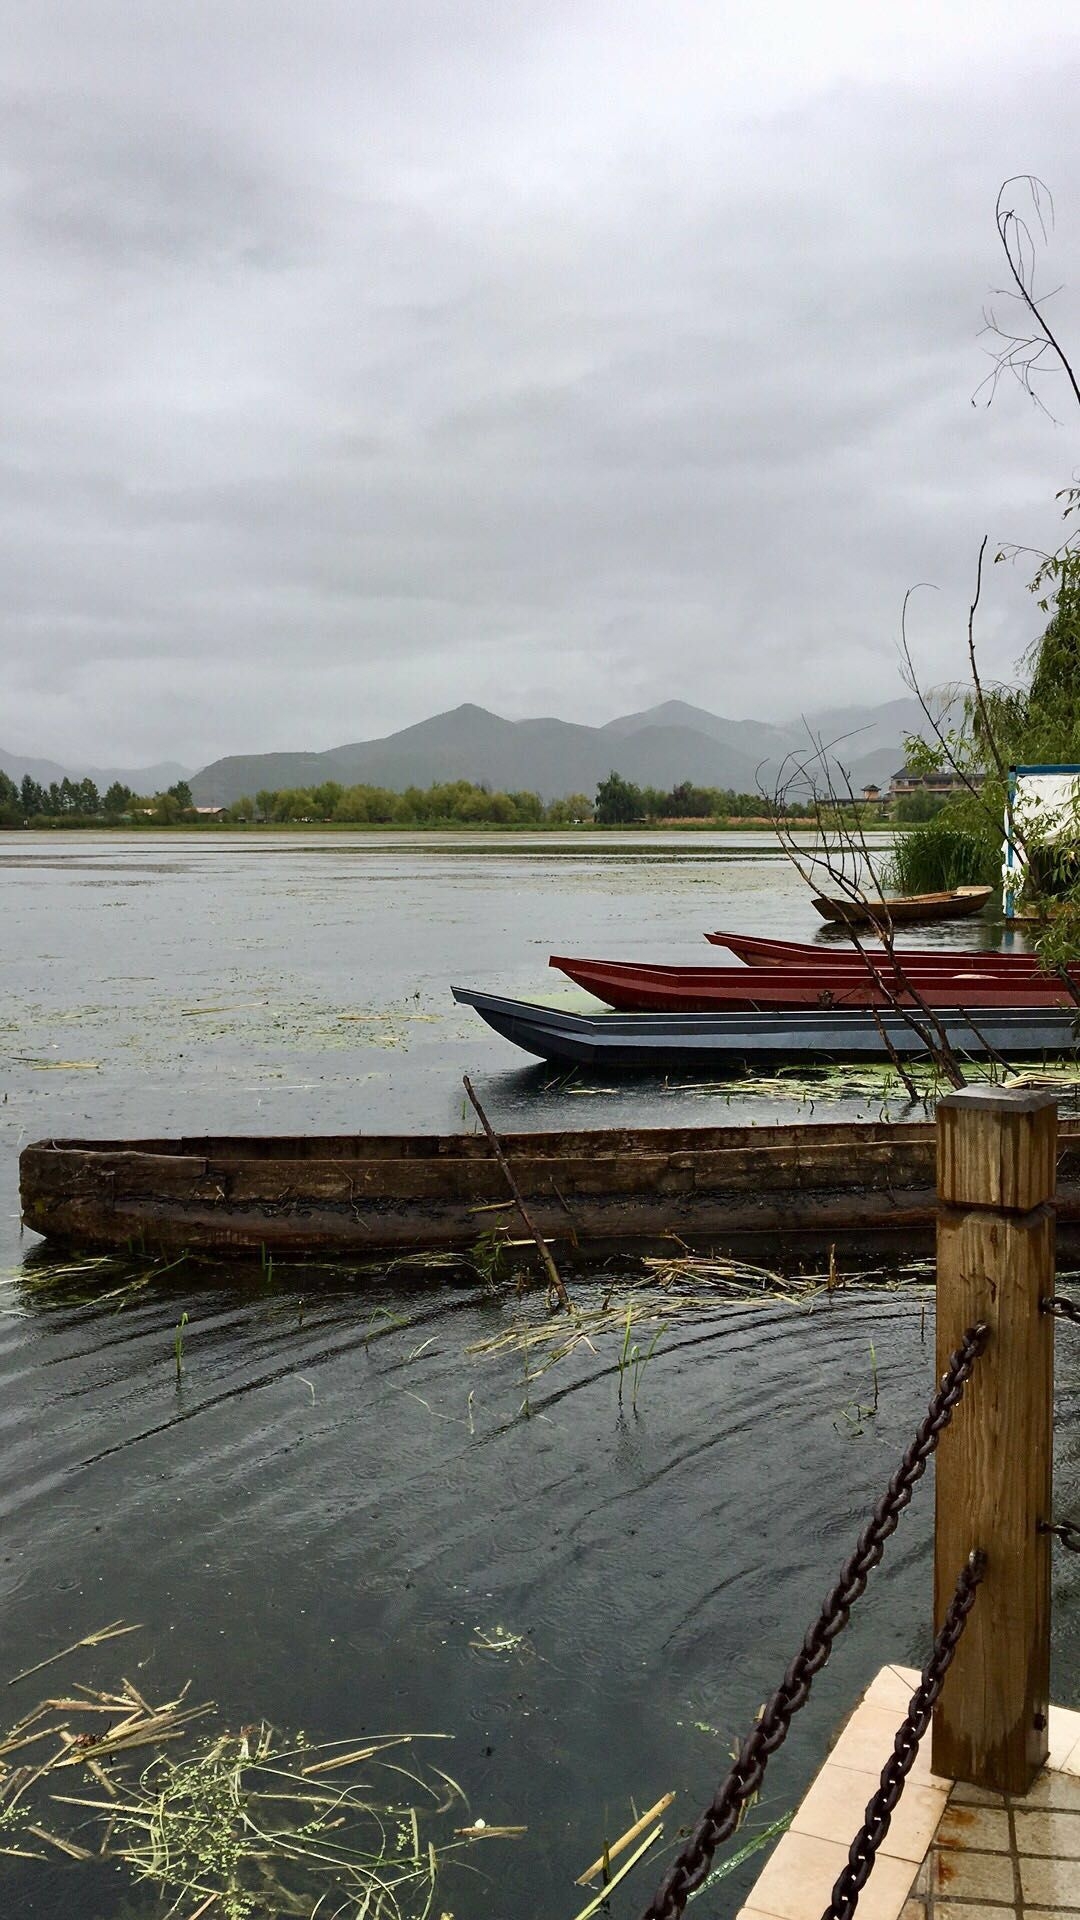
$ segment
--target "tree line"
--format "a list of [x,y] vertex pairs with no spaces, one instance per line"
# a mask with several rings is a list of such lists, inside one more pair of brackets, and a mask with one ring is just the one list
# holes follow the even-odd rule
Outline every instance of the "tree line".
[[[702,788],[683,781],[670,790],[637,786],[613,771],[599,786],[594,800],[579,792],[545,802],[536,792],[495,790],[463,780],[434,784],[425,789],[412,785],[400,793],[372,785],[345,786],[331,780],[309,789],[262,790],[235,803],[225,814],[232,821],[299,822],[307,821],[419,826],[454,824],[526,825],[641,824],[673,820],[761,818],[765,809],[761,795],[740,794],[730,789]],[[793,805],[791,815],[801,817],[807,809]]]
[[190,786],[183,780],[163,792],[150,796],[136,796],[128,786],[114,781],[102,795],[92,779],[72,780],[65,776],[61,781],[42,785],[26,774],[19,785],[0,769],[0,826],[115,824],[132,818],[147,819],[156,824],[173,824],[192,812],[193,804]]
[[[730,789],[696,786],[686,780],[667,791],[650,786],[640,787],[613,771],[598,787],[593,816],[599,824],[610,825],[679,820],[765,819],[769,817],[770,807],[761,793],[747,794]],[[789,801],[786,806],[786,818],[803,818],[811,810],[801,802]]]
[[[651,824],[667,821],[758,819],[766,811],[762,796],[680,782],[669,790],[635,784],[613,771],[599,786],[594,799],[577,792],[545,802],[536,792],[496,790],[465,780],[411,786],[400,792],[369,784],[346,785],[330,780],[309,788],[264,789],[241,798],[214,817],[226,824],[273,823],[328,823],[424,827],[445,825],[548,826]],[[0,824],[6,827],[103,824],[172,825],[196,819],[190,786],[184,780],[156,795],[139,796],[117,781],[101,794],[92,779],[64,780],[45,786],[25,775],[20,785],[0,770]],[[808,809],[792,802],[787,816],[800,818]]]

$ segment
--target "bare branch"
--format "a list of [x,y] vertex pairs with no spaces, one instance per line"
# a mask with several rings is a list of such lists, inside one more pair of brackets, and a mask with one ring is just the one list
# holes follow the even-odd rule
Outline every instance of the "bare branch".
[[1001,290],[1002,296],[1019,302],[1034,324],[1031,332],[1014,332],[1000,323],[993,308],[984,311],[984,332],[1000,341],[991,369],[972,395],[973,404],[987,387],[987,405],[993,401],[1001,375],[1011,373],[1031,400],[1049,414],[1034,384],[1035,377],[1056,372],[1064,375],[1076,401],[1080,406],[1080,384],[1064,348],[1046,317],[1045,307],[1060,288],[1042,294],[1036,291],[1035,280],[1038,251],[1029,221],[1005,202],[1011,188],[1023,186],[1028,192],[1043,244],[1047,243],[1054,219],[1053,199],[1045,183],[1033,174],[1020,174],[1003,181],[995,206],[995,222],[1013,287]]

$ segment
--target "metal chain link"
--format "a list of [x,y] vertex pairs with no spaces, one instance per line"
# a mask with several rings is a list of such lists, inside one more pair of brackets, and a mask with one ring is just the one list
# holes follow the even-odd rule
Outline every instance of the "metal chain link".
[[1040,1310],[1047,1314],[1067,1320],[1080,1325],[1080,1303],[1061,1295],[1055,1294],[1040,1301]]
[[1054,1523],[1044,1522],[1039,1524],[1038,1531],[1056,1537],[1070,1552],[1080,1552],[1080,1521],[1064,1520]]
[[642,1920],[679,1920],[691,1895],[705,1883],[716,1848],[736,1831],[745,1805],[760,1787],[769,1756],[784,1742],[795,1714],[807,1702],[813,1679],[828,1660],[834,1640],[847,1623],[852,1605],[864,1592],[870,1572],[881,1562],[885,1547],[949,1421],[989,1337],[989,1327],[981,1323],[966,1330],[921,1423],[842,1571],[784,1676],[741,1745],[738,1756],[642,1915]]
[[867,1805],[863,1825],[850,1846],[848,1862],[837,1880],[822,1920],[852,1920],[860,1895],[874,1867],[877,1854],[889,1830],[893,1811],[899,1802],[972,1607],[987,1564],[983,1552],[973,1552],[961,1573],[931,1654],[894,1741],[894,1751],[880,1774],[880,1786]]

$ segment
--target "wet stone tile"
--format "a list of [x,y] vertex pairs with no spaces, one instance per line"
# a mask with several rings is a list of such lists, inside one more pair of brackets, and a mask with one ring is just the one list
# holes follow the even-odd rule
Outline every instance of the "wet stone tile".
[[[848,1859],[848,1846],[789,1831],[777,1847],[748,1897],[748,1908],[754,1913],[764,1913],[776,1920],[818,1920],[829,1901],[835,1881]],[[897,1920],[909,1892],[914,1872],[913,1863],[879,1854],[873,1872],[859,1899],[859,1920]]]
[[977,1806],[967,1806],[950,1803],[943,1816],[935,1839],[940,1846],[982,1852],[1007,1853],[1011,1844],[1008,1812],[1001,1810]]
[[935,1897],[955,1901],[984,1901],[1012,1904],[1015,1896],[1014,1868],[1012,1859],[1008,1854],[970,1852],[958,1848],[934,1848],[932,1879]]
[[1071,1810],[1080,1813],[1080,1780],[1069,1774],[1047,1771],[1039,1776],[1026,1796],[1014,1799],[1013,1804],[1015,1809],[1044,1808]]
[[1003,1808],[1005,1804],[1004,1795],[980,1787],[957,1781],[950,1794],[950,1804]]
[[938,1899],[934,1907],[934,1920],[1013,1920],[1019,1909],[1013,1905],[943,1901]]
[[[877,1776],[844,1768],[829,1762],[823,1767],[794,1816],[791,1831],[849,1844],[860,1814],[880,1785]],[[923,1861],[945,1807],[945,1791],[909,1782],[892,1818],[881,1848],[882,1853],[911,1861],[913,1869]]]
[[1080,1907],[1080,1868],[1075,1860],[1023,1857],[1020,1861],[1020,1872],[1026,1912],[1030,1914],[1033,1907],[1070,1909],[1075,1913]]
[[1018,1809],[1014,1815],[1017,1849],[1021,1855],[1045,1855],[1076,1862],[1077,1879],[1080,1884],[1080,1812],[1047,1810],[1027,1811]]

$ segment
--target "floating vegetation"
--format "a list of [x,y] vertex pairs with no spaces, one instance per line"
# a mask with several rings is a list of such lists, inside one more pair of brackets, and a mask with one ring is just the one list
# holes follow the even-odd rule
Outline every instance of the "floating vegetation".
[[[159,1900],[163,1916],[210,1914],[231,1920],[334,1914],[341,1920],[422,1920],[431,1913],[443,1863],[479,1839],[519,1837],[525,1827],[491,1826],[481,1819],[453,1826],[467,1804],[458,1783],[417,1749],[450,1735],[400,1732],[329,1742],[280,1739],[265,1722],[199,1737],[193,1724],[216,1712],[211,1703],[188,1707],[185,1694],[155,1706],[126,1678],[116,1691],[99,1691],[76,1684],[69,1697],[48,1698],[0,1737],[0,1856],[42,1861],[57,1853],[75,1862],[113,1861]],[[39,1663],[43,1666],[133,1629],[115,1622]],[[495,1629],[512,1651],[521,1638]]]
[[534,1651],[525,1634],[516,1633],[499,1624],[489,1629],[475,1628],[468,1646],[479,1652],[500,1656],[516,1655],[530,1657]]
[[83,1071],[100,1070],[101,1062],[94,1060],[55,1060],[41,1057],[15,1056],[16,1063],[38,1071]]
[[811,1311],[819,1301],[845,1289],[864,1285],[887,1291],[934,1290],[934,1262],[929,1257],[870,1271],[839,1273],[833,1255],[826,1270],[798,1275],[786,1275],[747,1262],[686,1252],[676,1256],[642,1256],[640,1263],[646,1277],[629,1286],[612,1287],[595,1308],[575,1307],[569,1316],[540,1320],[522,1315],[502,1331],[470,1345],[466,1351],[479,1357],[519,1355],[523,1361],[527,1386],[583,1346],[596,1358],[598,1342],[611,1337],[617,1344],[612,1359],[620,1381],[619,1400],[628,1377],[634,1403],[644,1370],[654,1357],[666,1327],[677,1320],[697,1318],[722,1304],[747,1306],[800,1305]]
[[6,1683],[11,1687],[80,1650],[94,1648],[109,1640],[138,1630],[137,1626],[128,1624],[118,1619],[88,1634],[70,1646],[48,1656],[41,1661],[13,1676]]
[[[172,1259],[151,1261],[149,1256],[102,1254],[71,1260],[58,1260],[49,1249],[39,1248],[19,1267],[2,1276],[32,1303],[68,1306],[115,1306],[119,1311],[164,1276],[186,1265],[196,1257],[184,1254]],[[108,1279],[115,1279],[116,1285],[108,1286]]]

